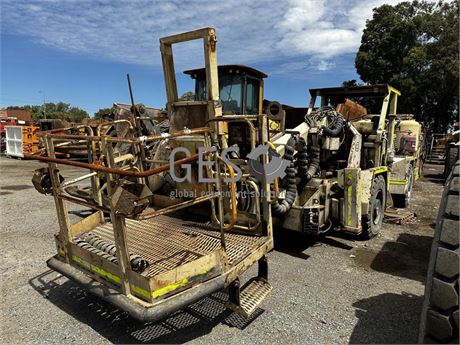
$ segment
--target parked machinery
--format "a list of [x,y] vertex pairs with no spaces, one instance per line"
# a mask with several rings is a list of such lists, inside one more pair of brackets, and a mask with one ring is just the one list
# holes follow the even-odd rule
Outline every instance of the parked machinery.
[[[408,202],[413,181],[418,178],[420,167],[420,150],[422,140],[420,125],[406,116],[397,115],[396,108],[399,91],[388,85],[365,86],[310,89],[311,101],[305,120],[295,128],[276,135],[270,139],[281,155],[288,146],[295,148],[295,162],[298,168],[296,178],[297,195],[288,211],[277,217],[278,222],[283,228],[313,234],[320,234],[332,229],[341,230],[371,238],[379,233],[390,193],[397,201],[400,195]],[[381,100],[380,114],[368,114],[364,113],[346,117],[335,110],[343,108],[349,98]],[[316,99],[320,97],[320,106],[315,109]]]
[[[229,287],[230,301],[228,307],[248,317],[271,291],[265,254],[273,248],[272,224],[310,234],[319,234],[335,229],[371,237],[380,231],[393,169],[400,164],[406,169],[411,160],[398,160],[395,151],[396,106],[399,91],[387,85],[309,90],[312,96],[307,115],[298,117],[299,112],[275,102],[263,102],[263,81],[265,74],[250,67],[238,65],[217,66],[215,30],[207,28],[160,39],[167,100],[169,131],[160,126],[147,134],[139,122],[143,113],[133,99],[129,114],[112,122],[100,124],[96,131],[84,125],[76,134],[74,127],[40,133],[47,156],[27,155],[48,163],[48,169],[37,170],[33,183],[42,194],[52,193],[55,199],[60,227],[56,240],[58,254],[47,262],[49,266],[142,321],[156,320],[223,287]],[[196,98],[192,101],[178,101],[172,45],[196,39],[204,41],[205,68],[185,72],[196,81]],[[55,158],[56,140],[67,141],[58,145],[83,143],[87,146],[89,164]],[[367,116],[364,108],[345,98],[378,96],[383,100],[380,114]],[[97,212],[72,225],[67,214],[67,201],[80,204]],[[89,174],[70,180],[62,179],[58,169],[61,164],[89,170]],[[239,276],[257,262],[258,275],[240,287]],[[412,131],[401,146],[412,150]],[[315,107],[317,97],[321,97],[321,106]],[[285,123],[293,125],[292,129],[285,129]],[[81,182],[90,180],[89,185],[81,186]]]
[[[47,262],[48,266],[80,284],[86,289],[126,311],[141,321],[157,320],[203,297],[226,287],[230,288],[230,299],[228,307],[245,316],[250,316],[271,290],[268,280],[268,265],[264,255],[273,248],[272,221],[269,199],[270,186],[265,179],[255,180],[249,175],[247,161],[226,154],[225,150],[232,138],[228,136],[227,128],[243,119],[223,115],[220,101],[216,51],[216,35],[214,29],[206,28],[160,39],[166,88],[169,127],[155,124],[153,130],[141,125],[144,111],[132,101],[132,105],[127,113],[108,123],[102,123],[95,129],[85,125],[42,132],[40,136],[46,148],[46,155],[26,155],[48,163],[48,168],[36,170],[33,183],[41,194],[53,193],[61,229],[56,236],[57,254]],[[175,78],[172,45],[191,40],[200,40],[204,43],[206,81],[202,86],[206,91],[201,100],[179,102]],[[244,118],[253,147],[268,141],[267,116],[256,114]],[[56,145],[71,145],[82,143],[87,146],[89,163],[58,159],[55,155]],[[92,209],[96,212],[72,225],[67,210],[68,201]],[[62,179],[58,169],[63,165],[86,169],[88,173],[72,180]],[[240,275],[257,262],[258,274],[244,285],[239,282]],[[242,188],[262,198],[243,197],[239,194]],[[269,156],[261,154],[255,161],[262,166]],[[242,170],[238,180],[234,182],[236,165]],[[244,209],[238,209],[237,203],[242,206],[244,198],[246,202]]]
[[[275,224],[287,229],[313,234],[320,234],[333,229],[346,231],[369,238],[374,236],[380,231],[386,205],[391,203],[392,198],[395,207],[406,207],[410,199],[413,183],[420,177],[422,152],[424,138],[421,124],[413,119],[412,115],[397,114],[397,102],[400,92],[388,84],[367,86],[310,89],[311,100],[305,116],[299,116],[295,108],[289,107],[284,108],[277,102],[265,102],[264,112],[268,115],[270,141],[277,153],[293,164],[286,169],[286,177],[277,183],[281,189],[277,202],[272,203],[272,212]],[[262,110],[264,73],[247,66],[235,65],[219,66],[220,95],[224,114],[238,114],[239,123],[228,124],[228,144],[239,146],[242,158],[251,150],[251,140],[244,119]],[[203,97],[203,88],[206,78],[204,69],[185,71],[195,80],[195,92],[198,100]],[[373,101],[374,107],[380,103],[379,114],[367,114],[367,109],[351,100]],[[284,123],[288,123],[294,127],[286,130]],[[319,107],[314,107],[320,98]]]

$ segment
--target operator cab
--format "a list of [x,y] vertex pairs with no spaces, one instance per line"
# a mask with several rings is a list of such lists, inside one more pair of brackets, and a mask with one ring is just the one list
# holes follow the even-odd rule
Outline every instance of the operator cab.
[[[234,115],[238,114],[249,115],[256,115],[262,113],[262,98],[263,78],[267,78],[266,74],[251,67],[242,65],[220,65],[218,68],[219,90],[220,98],[222,105],[224,115]],[[206,89],[206,77],[204,68],[184,71],[184,73],[190,75],[195,81],[195,101],[201,101],[207,100]]]
[[[239,65],[219,65],[218,70],[219,90],[220,100],[222,105],[223,115],[257,115],[262,113],[263,95],[263,79],[268,76],[264,73],[249,66]],[[240,156],[245,157],[250,151],[250,134],[246,124],[241,122],[228,124],[228,141],[229,145],[237,145],[240,149]],[[206,92],[206,74],[204,68],[184,71],[184,73],[190,75],[195,81],[195,101],[204,101],[208,99]]]

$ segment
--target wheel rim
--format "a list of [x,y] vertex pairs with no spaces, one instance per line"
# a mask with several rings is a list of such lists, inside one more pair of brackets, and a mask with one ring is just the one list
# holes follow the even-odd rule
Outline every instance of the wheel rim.
[[382,207],[383,203],[382,202],[382,194],[380,190],[373,204],[372,216],[372,220],[374,225],[378,225],[380,222],[383,216],[383,212]]

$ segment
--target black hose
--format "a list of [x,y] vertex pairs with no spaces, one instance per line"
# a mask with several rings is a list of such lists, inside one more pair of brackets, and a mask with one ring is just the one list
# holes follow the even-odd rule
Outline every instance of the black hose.
[[320,149],[319,145],[317,146],[313,146],[313,144],[310,148],[310,161],[308,167],[307,173],[305,175],[306,180],[309,181],[317,172],[319,168],[320,160]]
[[323,134],[330,137],[339,137],[344,128],[345,124],[345,120],[340,116],[336,116],[333,122],[330,127],[324,127],[323,130]]
[[299,175],[301,179],[301,184],[304,184],[311,180],[311,179],[317,172],[319,168],[320,162],[320,147],[317,136],[314,133],[311,137],[311,144],[307,145],[304,139],[300,138],[298,143],[302,146],[297,156],[297,163]]
[[308,171],[308,157],[309,159],[308,147],[305,140],[301,136],[298,140],[298,153],[296,156],[296,164],[298,169],[298,173],[299,177],[303,178],[307,173]]
[[285,147],[285,152],[283,158],[291,162],[286,171],[286,194],[284,200],[279,200],[272,205],[272,210],[275,215],[284,215],[289,211],[293,204],[297,195],[297,191],[296,180],[297,170],[294,163],[294,148],[295,140],[292,136]]

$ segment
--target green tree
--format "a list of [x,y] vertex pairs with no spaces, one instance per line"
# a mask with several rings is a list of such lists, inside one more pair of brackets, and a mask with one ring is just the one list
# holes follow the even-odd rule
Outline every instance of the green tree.
[[88,113],[84,110],[77,107],[73,107],[69,104],[64,102],[52,103],[53,102],[48,102],[42,105],[35,105],[13,106],[7,107],[10,108],[23,109],[31,111],[31,116],[34,121],[38,121],[45,118],[45,114],[47,119],[59,119],[72,122],[81,122],[85,118],[89,118]]
[[109,116],[113,111],[113,108],[101,108],[95,113],[94,114],[94,118],[97,119],[102,119]]
[[179,97],[179,101],[194,101],[195,97],[194,93],[192,91],[188,91],[184,93]]
[[399,113],[414,113],[417,119],[422,120],[434,131],[443,131],[453,122],[458,115],[459,71],[459,6],[457,1],[448,2],[430,3],[423,1],[412,2],[403,2],[394,6],[384,5],[374,9],[373,18],[367,22],[363,34],[360,47],[356,57],[355,64],[358,73],[363,81],[370,84],[379,83],[388,83],[401,90],[402,96],[399,101],[398,108]]
[[357,84],[359,83],[354,79],[350,79],[352,80],[347,80],[342,82],[342,86],[345,87],[349,87],[358,86],[361,84]]

